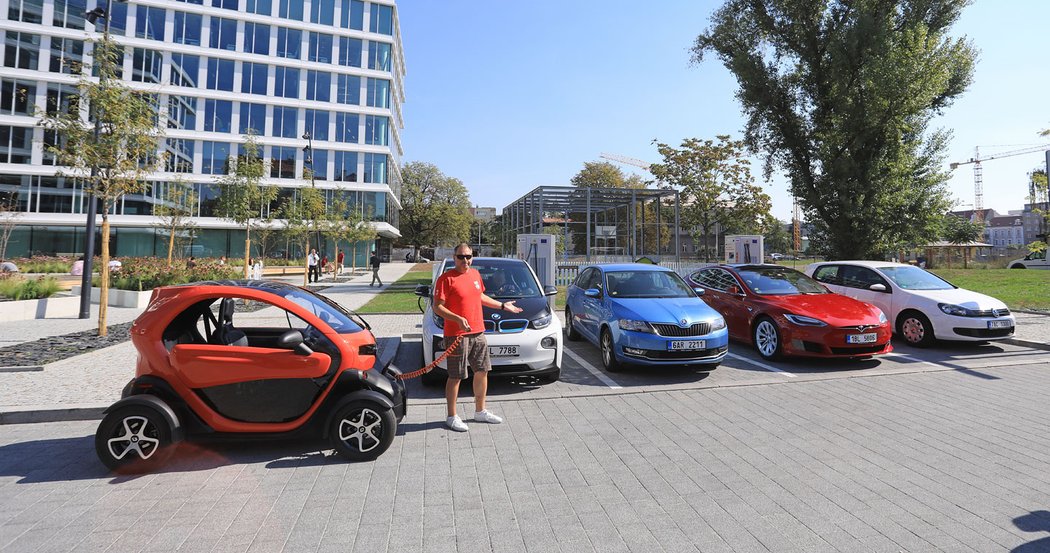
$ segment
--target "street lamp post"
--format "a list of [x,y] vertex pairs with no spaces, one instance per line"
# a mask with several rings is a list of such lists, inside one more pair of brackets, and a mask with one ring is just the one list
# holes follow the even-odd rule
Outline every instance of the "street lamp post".
[[[303,149],[304,153],[304,164],[309,164],[310,168],[310,180],[311,188],[315,188],[315,174],[312,155],[312,136],[308,130],[301,137],[309,142]],[[318,249],[322,249],[321,238],[319,229],[317,229],[315,220],[316,241]]]

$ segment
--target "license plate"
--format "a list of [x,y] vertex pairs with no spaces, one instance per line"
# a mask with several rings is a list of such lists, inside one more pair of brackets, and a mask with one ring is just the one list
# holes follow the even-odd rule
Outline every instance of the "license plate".
[[991,329],[1004,328],[1009,328],[1013,326],[1012,320],[995,320],[987,322],[987,328]]
[[705,340],[675,340],[668,342],[668,350],[676,351],[679,350],[701,350],[706,349]]
[[856,334],[846,335],[847,343],[854,344],[860,344],[875,343],[877,340],[877,333],[867,333],[863,334]]
[[489,346],[490,357],[512,357],[518,355],[518,346]]

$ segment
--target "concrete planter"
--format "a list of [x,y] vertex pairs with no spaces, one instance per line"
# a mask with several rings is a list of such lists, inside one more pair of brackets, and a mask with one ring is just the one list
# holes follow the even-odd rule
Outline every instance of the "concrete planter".
[[80,297],[54,296],[49,298],[29,300],[5,301],[0,302],[0,319],[5,321],[71,317],[79,315]]
[[[134,291],[115,289],[110,288],[108,296],[108,305],[115,307],[142,308],[146,307],[152,294],[152,290],[142,291]],[[91,294],[91,299],[92,303],[98,303],[101,289],[93,286]],[[79,297],[81,286],[73,286],[71,292],[75,296]]]

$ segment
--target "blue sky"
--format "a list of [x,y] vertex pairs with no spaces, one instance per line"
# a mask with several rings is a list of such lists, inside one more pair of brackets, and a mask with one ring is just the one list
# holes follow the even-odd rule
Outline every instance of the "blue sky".
[[[432,162],[446,174],[463,180],[477,205],[502,208],[538,185],[566,185],[587,161],[598,161],[603,151],[655,162],[660,160],[652,140],[678,145],[685,137],[712,138],[723,133],[740,139],[744,121],[735,98],[736,82],[716,59],[691,66],[689,48],[721,1],[665,0],[643,4],[634,0],[597,0],[512,2],[497,0],[401,0],[398,5],[407,69],[403,160]],[[1050,20],[1050,3],[1043,0],[978,0],[967,8],[953,35],[966,35],[980,52],[974,83],[934,124],[953,131],[946,162],[970,159],[976,145],[986,155],[1050,142],[1036,133],[1050,126],[1050,48],[1045,47],[1046,26]],[[984,162],[984,205],[1002,212],[1021,208],[1027,194],[1027,172],[1043,166],[1044,156],[1038,153]],[[760,161],[756,156],[752,172],[773,199],[773,214],[784,221],[790,218],[791,202],[783,176],[762,181]],[[972,205],[974,194],[972,164],[955,170],[949,188],[963,209]]]

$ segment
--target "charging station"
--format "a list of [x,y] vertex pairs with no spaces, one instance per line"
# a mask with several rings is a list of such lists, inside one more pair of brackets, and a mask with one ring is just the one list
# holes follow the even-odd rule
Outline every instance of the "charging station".
[[725,263],[730,264],[739,264],[764,263],[764,237],[760,235],[727,235],[725,238]]
[[[551,234],[518,234],[517,239],[517,257],[527,262],[534,270],[543,286],[555,286],[556,237]],[[549,299],[553,308],[554,297],[552,295]]]

